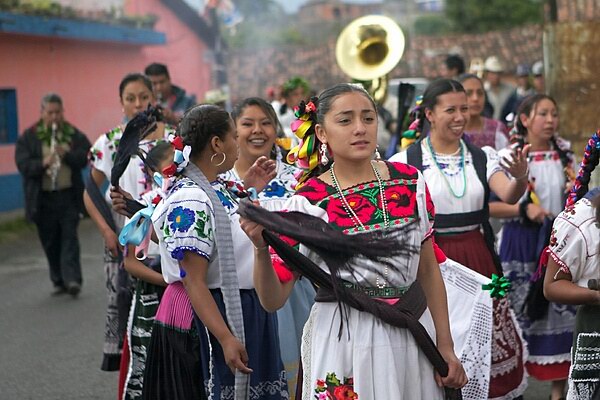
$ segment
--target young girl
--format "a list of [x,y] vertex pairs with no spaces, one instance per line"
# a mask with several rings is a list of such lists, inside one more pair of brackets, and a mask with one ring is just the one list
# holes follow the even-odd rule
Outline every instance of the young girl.
[[[286,210],[297,211],[321,218],[332,228],[348,235],[380,230],[392,238],[391,229],[413,222],[414,229],[409,229],[404,245],[416,248],[409,257],[393,259],[399,270],[387,268],[384,264],[369,267],[358,262],[352,265],[355,274],[343,273],[339,282],[374,298],[381,298],[389,304],[397,304],[408,287],[422,290],[415,300],[426,301],[424,311],[415,317],[428,336],[434,340],[449,369],[447,377],[436,376],[432,363],[409,330],[387,324],[368,312],[340,305],[328,294],[322,293],[313,307],[304,331],[302,354],[303,368],[303,399],[353,398],[378,399],[443,399],[442,386],[461,387],[466,383],[466,376],[455,354],[449,329],[445,290],[430,240],[431,232],[427,209],[432,210],[424,182],[418,170],[404,164],[373,161],[377,140],[377,116],[375,103],[362,87],[349,84],[339,84],[323,91],[318,99],[302,106],[302,137],[298,154],[307,164],[312,172],[299,181],[305,185],[287,202]],[[271,311],[281,307],[295,284],[297,276],[280,280],[273,267],[282,269],[281,260],[276,256],[271,257],[262,235],[262,226],[244,219],[242,225],[256,247],[255,254],[254,279],[261,303]],[[301,245],[300,250],[327,273],[333,273],[321,258]],[[325,172],[317,176],[316,161],[327,163]],[[331,155],[333,164],[326,162]]]
[[[589,400],[598,398],[600,394],[600,354],[597,350],[600,346],[600,292],[597,287],[600,280],[600,187],[586,193],[591,173],[598,163],[599,158],[600,130],[589,140],[576,182],[566,207],[554,221],[548,252],[550,256],[544,281],[544,293],[548,300],[565,304],[578,305],[572,347],[567,400]],[[593,291],[587,287],[594,287]]]
[[526,366],[530,375],[539,380],[552,382],[552,400],[557,400],[563,396],[569,369],[570,351],[575,318],[575,308],[555,303],[536,305],[526,299],[533,289],[533,276],[537,268],[541,250],[546,246],[552,221],[562,210],[570,186],[573,159],[569,143],[557,136],[559,122],[558,111],[555,101],[547,95],[538,94],[526,98],[519,107],[513,137],[531,146],[529,157],[528,190],[517,205],[494,203],[494,216],[505,219],[500,248],[500,257],[504,274],[513,283],[509,297],[528,345],[529,355]]
[[497,150],[507,147],[509,143],[508,138],[507,128],[502,122],[482,116],[484,108],[486,96],[483,83],[477,75],[469,74],[464,74],[458,77],[458,81],[462,83],[466,93],[469,107],[469,121],[465,126],[464,137],[471,143],[478,147],[489,146]]
[[[134,215],[132,220],[125,225],[119,237],[120,244],[126,246],[124,253],[124,268],[132,277],[136,278],[134,294],[127,327],[127,334],[123,350],[128,352],[128,357],[122,357],[120,378],[123,382],[118,386],[122,392],[120,399],[126,400],[141,399],[144,385],[144,374],[147,357],[147,351],[150,347],[153,324],[166,283],[162,276],[160,268],[160,259],[157,246],[152,244],[153,253],[148,254],[152,229],[150,216],[160,194],[164,196],[161,183],[161,188],[154,189],[142,196],[142,200],[149,207],[139,212],[140,218]],[[142,155],[149,175],[152,176],[167,167],[173,161],[173,146],[167,141],[158,142],[147,154]],[[110,196],[113,200],[113,210],[118,212],[122,199],[113,197],[113,191]],[[146,231],[142,238],[140,226],[146,226]],[[169,178],[161,175],[162,179]]]

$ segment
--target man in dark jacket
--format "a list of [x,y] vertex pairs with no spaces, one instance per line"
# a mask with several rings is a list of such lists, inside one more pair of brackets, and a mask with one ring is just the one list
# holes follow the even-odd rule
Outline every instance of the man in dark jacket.
[[82,281],[79,244],[77,230],[82,209],[83,184],[81,171],[86,165],[90,143],[86,136],[76,128],[64,120],[62,99],[53,93],[43,96],[41,106],[41,119],[21,135],[17,141],[15,156],[18,169],[22,176],[25,196],[26,218],[36,224],[39,236],[49,263],[50,278],[54,286],[53,295],[68,293],[76,297],[80,292]]
[[186,110],[190,108],[196,104],[196,98],[192,95],[187,96],[184,89],[172,84],[168,70],[165,65],[157,63],[152,63],[146,67],[144,73],[148,76],[152,83],[153,91],[156,97],[158,103],[163,109],[163,119],[168,123],[174,125],[178,124]]

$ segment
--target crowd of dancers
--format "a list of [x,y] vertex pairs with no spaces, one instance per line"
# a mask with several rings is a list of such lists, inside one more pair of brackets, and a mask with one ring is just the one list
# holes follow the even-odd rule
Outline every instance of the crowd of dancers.
[[310,98],[306,81],[294,78],[284,88],[291,101],[273,104],[257,96],[241,100],[230,113],[218,105],[199,104],[165,120],[150,79],[142,73],[125,75],[118,88],[125,121],[98,138],[89,151],[91,171],[84,196],[85,207],[104,238],[108,302],[102,370],[119,371],[119,399],[517,399],[525,392],[529,376],[552,382],[551,399],[591,399],[600,394],[599,317],[600,291],[587,289],[587,281],[598,276],[599,239],[596,190],[587,191],[590,175],[599,159],[600,139],[591,137],[578,174],[570,144],[558,135],[559,120],[556,100],[544,94],[528,94],[520,100],[509,131],[503,123],[485,116],[485,85],[478,76],[467,74],[431,82],[411,115],[409,136],[414,143],[384,161],[377,150],[378,106],[359,84],[337,84]]

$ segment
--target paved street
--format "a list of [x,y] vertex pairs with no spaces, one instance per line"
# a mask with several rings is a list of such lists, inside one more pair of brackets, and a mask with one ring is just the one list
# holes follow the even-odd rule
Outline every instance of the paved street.
[[[0,347],[0,400],[24,400],[33,399],[56,400],[85,399],[116,400],[117,374],[100,371],[105,302],[104,277],[101,259],[102,243],[100,235],[96,233],[90,220],[84,220],[80,227],[84,281],[82,293],[76,300],[67,295],[58,297],[50,297],[51,286],[48,277],[46,262],[37,236],[30,232],[0,244]],[[549,385],[531,380],[525,400],[548,400]]]
[[67,295],[52,298],[49,294],[51,290],[46,261],[37,236],[29,233],[18,240],[10,240],[0,244],[0,317],[0,399],[9,400],[43,399],[52,400],[85,399],[116,400],[117,373],[100,371],[106,297],[101,259],[102,243],[101,238],[92,227],[91,220],[84,220],[80,229],[84,284],[79,298],[74,299]]

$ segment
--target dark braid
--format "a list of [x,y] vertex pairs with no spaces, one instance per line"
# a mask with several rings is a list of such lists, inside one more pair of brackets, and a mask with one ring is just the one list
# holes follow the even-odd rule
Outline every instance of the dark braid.
[[600,160],[600,129],[589,139],[585,149],[583,158],[580,165],[579,171],[572,188],[571,192],[568,197],[566,203],[566,207],[571,206],[576,203],[576,201],[582,198],[588,191],[591,175]]

